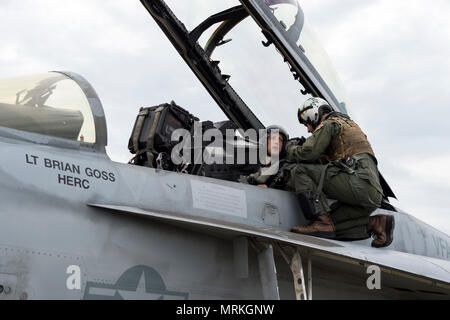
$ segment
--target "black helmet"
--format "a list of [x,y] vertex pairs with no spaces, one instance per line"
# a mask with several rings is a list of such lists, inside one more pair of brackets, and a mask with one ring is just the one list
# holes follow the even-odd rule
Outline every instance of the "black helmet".
[[[273,125],[266,128],[267,135],[267,139],[272,135],[270,134],[277,133],[281,135],[283,141],[282,148],[280,151],[280,156],[283,157],[286,155],[286,145],[289,140],[289,135],[285,129],[283,127],[275,125]],[[267,150],[268,154],[270,150]]]
[[289,139],[289,135],[286,130],[282,127],[277,125],[273,125],[266,128],[267,133],[267,137],[268,137],[273,133],[278,133],[282,136],[283,142],[285,145]]

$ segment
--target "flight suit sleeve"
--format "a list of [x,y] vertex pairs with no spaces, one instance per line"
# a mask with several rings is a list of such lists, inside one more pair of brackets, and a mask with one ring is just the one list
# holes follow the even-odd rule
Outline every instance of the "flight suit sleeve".
[[339,123],[335,121],[329,120],[325,120],[319,129],[314,132],[306,141],[302,146],[298,146],[294,147],[289,151],[288,156],[288,161],[299,163],[300,162],[305,162],[310,163],[315,162],[320,159],[326,150],[333,139],[340,133],[341,127]]

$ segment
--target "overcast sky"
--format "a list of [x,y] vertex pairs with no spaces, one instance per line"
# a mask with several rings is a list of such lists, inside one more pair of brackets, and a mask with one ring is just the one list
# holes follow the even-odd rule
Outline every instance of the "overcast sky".
[[[352,115],[367,134],[379,159],[380,169],[400,201],[392,201],[395,205],[450,235],[449,203],[450,187],[450,146],[446,114],[450,103],[450,27],[448,16],[450,5],[449,0],[302,0],[302,4],[306,15],[332,60],[346,88],[351,102]],[[107,118],[109,139],[108,153],[114,161],[127,162],[131,156],[127,151],[128,139],[139,108],[173,100],[188,108],[215,104],[175,51],[138,0],[0,0],[0,78],[40,73],[53,70],[68,70],[81,74],[93,85],[102,100]],[[211,120],[224,120],[219,112],[211,112]]]

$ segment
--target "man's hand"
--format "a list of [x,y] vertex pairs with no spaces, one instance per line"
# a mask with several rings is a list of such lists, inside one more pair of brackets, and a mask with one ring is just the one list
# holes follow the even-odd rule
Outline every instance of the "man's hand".
[[294,147],[301,146],[306,142],[306,138],[304,137],[300,137],[302,138],[294,138],[288,141],[286,145],[286,152],[289,153]]
[[306,142],[306,138],[302,136],[303,137],[297,138],[299,137],[291,139],[292,140],[297,141],[298,146],[304,146],[302,145]]
[[302,137],[300,138],[294,138],[288,141],[286,145],[286,152],[289,153],[294,147],[301,146],[305,143],[306,139],[307,138]]
[[288,141],[285,148],[287,153],[289,154],[292,149],[297,146],[298,146],[297,142],[293,140],[289,140],[291,141]]
[[257,185],[257,181],[255,177],[253,176],[255,175],[251,175],[246,177],[248,183],[252,185]]
[[263,188],[268,188],[268,186],[264,184],[260,185],[257,186]]

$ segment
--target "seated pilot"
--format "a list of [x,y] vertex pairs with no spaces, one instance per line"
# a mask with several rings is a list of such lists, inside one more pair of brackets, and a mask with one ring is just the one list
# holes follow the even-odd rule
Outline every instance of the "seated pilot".
[[289,180],[288,175],[290,170],[289,165],[292,167],[292,163],[288,163],[284,156],[286,156],[285,147],[289,139],[288,133],[280,126],[271,126],[267,128],[267,155],[264,163],[259,170],[259,171],[246,177],[246,181],[250,184],[266,188],[286,189],[286,182]]

